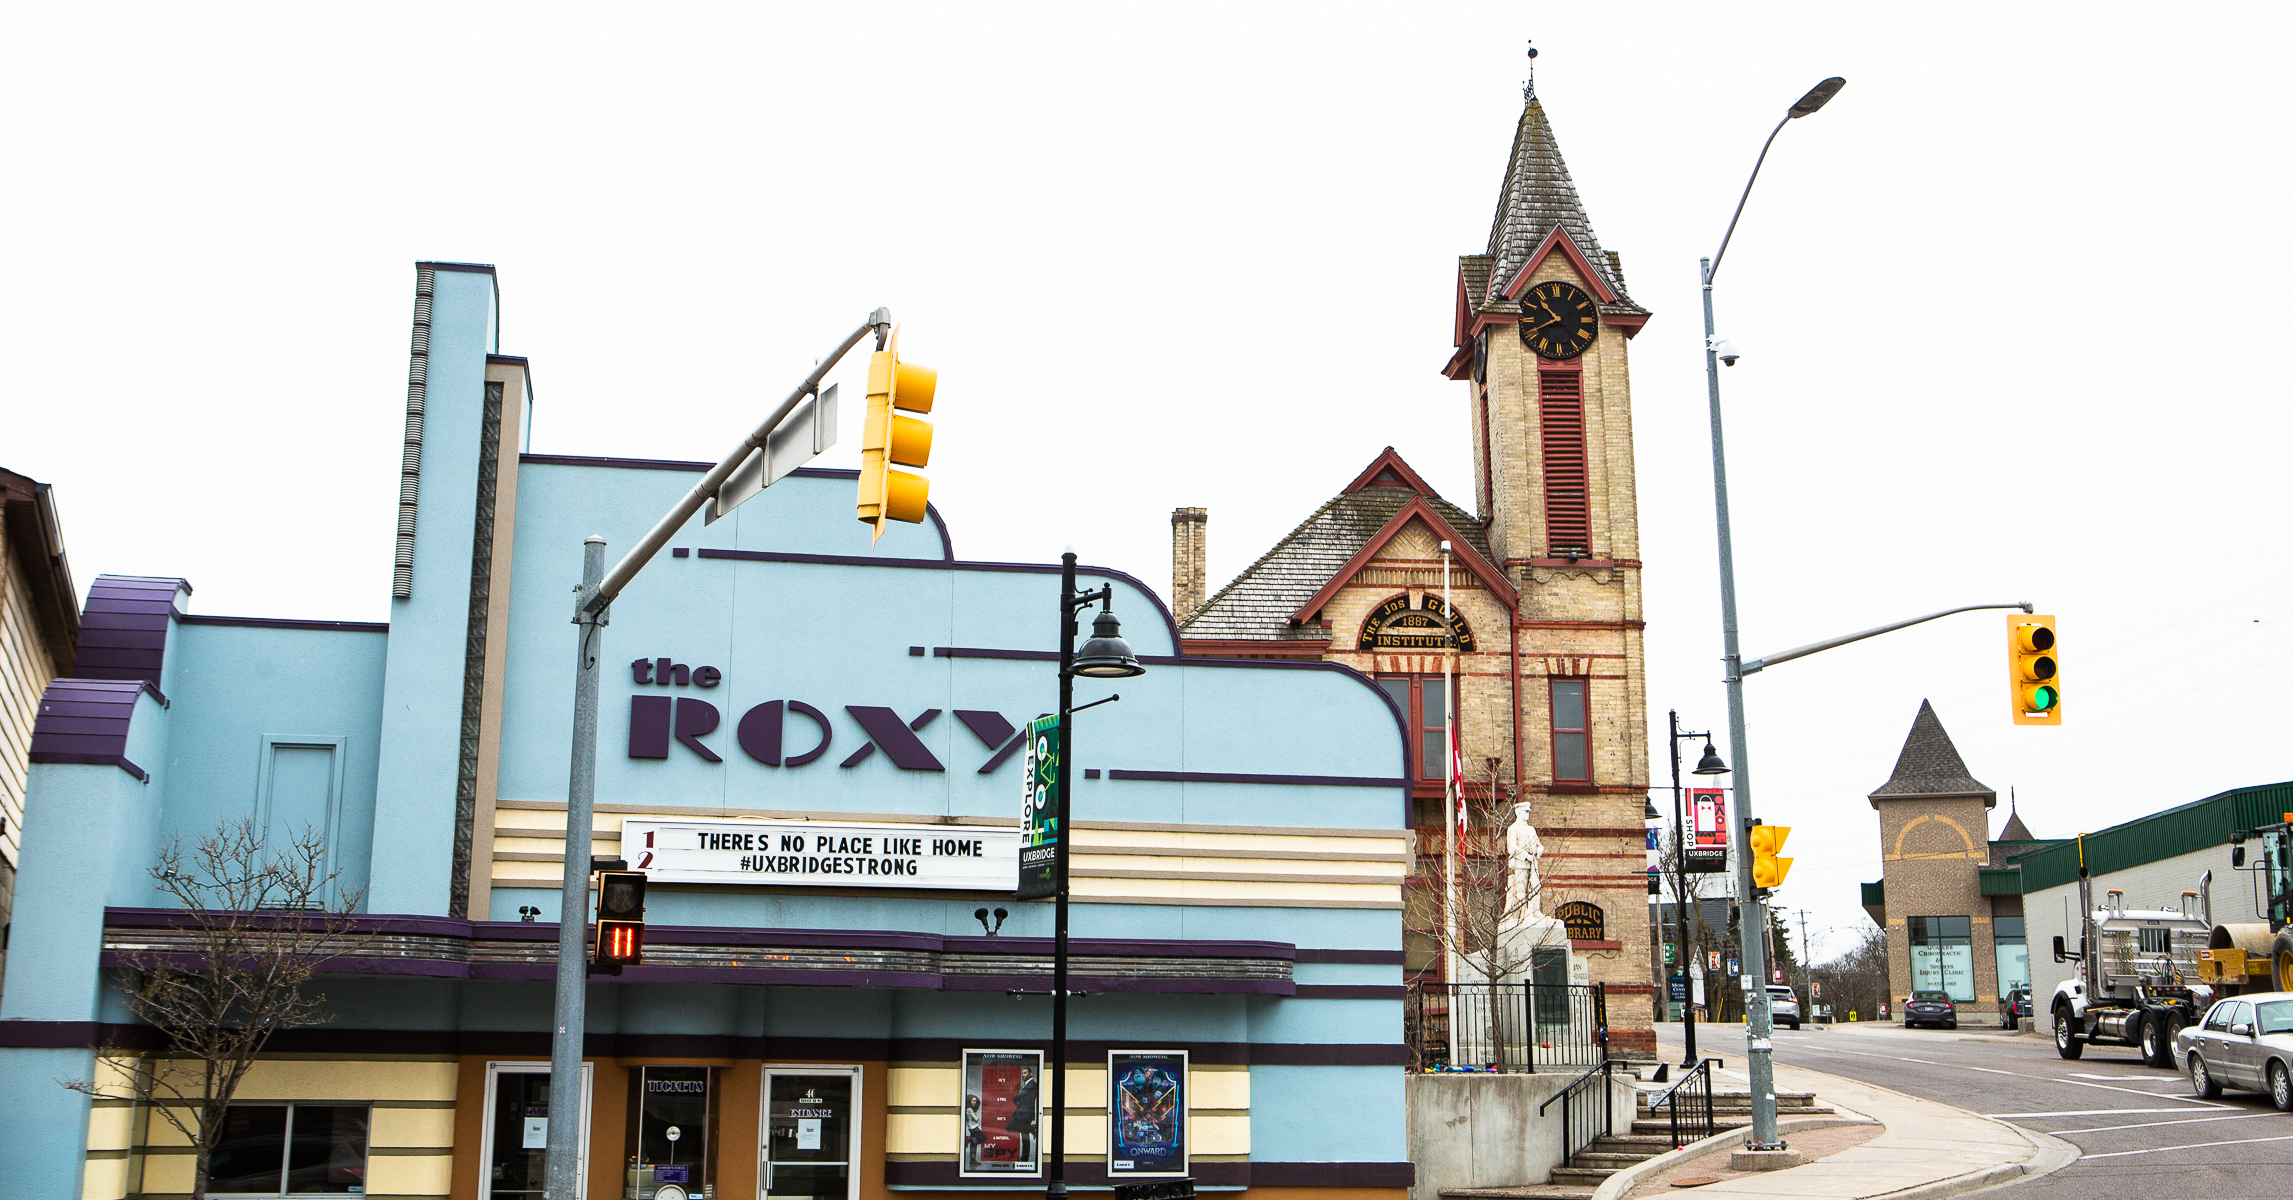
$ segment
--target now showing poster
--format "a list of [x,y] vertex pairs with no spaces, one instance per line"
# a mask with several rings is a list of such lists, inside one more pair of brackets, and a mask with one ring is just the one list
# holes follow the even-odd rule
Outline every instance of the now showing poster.
[[1188,1053],[1169,1051],[1111,1051],[1109,1056],[1110,1120],[1109,1177],[1182,1176],[1188,1172],[1186,1107]]
[[1040,1132],[1043,1090],[1042,1078],[1043,1052],[1032,1050],[966,1050],[963,1054],[963,1139],[959,1174],[964,1177],[1034,1178],[1041,1175]]

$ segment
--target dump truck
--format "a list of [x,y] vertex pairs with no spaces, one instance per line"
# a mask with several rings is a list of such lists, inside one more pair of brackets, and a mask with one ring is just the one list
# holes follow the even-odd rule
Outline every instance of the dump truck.
[[2213,928],[2208,949],[2200,965],[2200,981],[2218,986],[2226,994],[2293,990],[2293,814],[2286,814],[2286,821],[2232,836],[2232,867],[2251,876],[2256,902],[2254,910],[2267,916],[2265,921],[2228,923]]
[[2101,906],[2093,905],[2090,876],[2081,860],[2078,881],[2080,909],[2084,914],[2077,951],[2071,951],[2059,935],[2053,939],[2054,962],[2077,962],[2080,970],[2057,986],[2050,1003],[2056,1048],[2062,1059],[2079,1059],[2088,1045],[2123,1045],[2137,1048],[2144,1063],[2156,1067],[2173,1067],[2175,1040],[2181,1029],[2195,1024],[2214,997],[2213,987],[2194,981],[2213,932],[2210,897],[2211,871],[2205,873],[2198,890],[2182,892],[2177,909],[2130,909],[2121,890],[2109,889]]

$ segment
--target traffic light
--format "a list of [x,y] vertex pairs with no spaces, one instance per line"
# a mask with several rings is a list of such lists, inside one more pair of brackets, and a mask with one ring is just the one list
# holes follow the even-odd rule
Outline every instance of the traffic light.
[[644,895],[647,879],[645,873],[629,871],[605,871],[600,873],[596,948],[592,963],[592,973],[619,975],[624,966],[641,964],[644,927]]
[[2056,649],[2055,618],[2050,615],[2010,614],[2008,626],[2009,638],[2009,667],[2014,723],[2057,725],[2061,722],[2061,698]]
[[928,481],[920,475],[892,469],[894,465],[927,466],[934,432],[930,423],[898,414],[902,412],[928,413],[932,410],[938,372],[934,369],[900,361],[896,328],[886,349],[873,353],[869,365],[866,411],[857,502],[857,519],[873,527],[872,542],[881,538],[886,520],[920,523],[926,519]]
[[1750,830],[1749,843],[1754,856],[1752,870],[1754,886],[1763,889],[1772,889],[1781,885],[1788,874],[1794,859],[1779,857],[1790,832],[1790,827],[1756,824]]

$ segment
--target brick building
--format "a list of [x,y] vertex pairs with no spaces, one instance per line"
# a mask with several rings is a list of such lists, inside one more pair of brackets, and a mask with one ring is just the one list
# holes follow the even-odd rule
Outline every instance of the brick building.
[[1996,876],[2019,854],[2053,844],[2035,839],[2012,812],[1998,839],[1989,839],[1989,814],[1996,804],[1996,792],[1972,777],[1930,704],[1923,700],[1890,779],[1868,797],[1880,817],[1884,876],[1880,883],[1863,885],[1864,907],[1887,933],[1891,1016],[1901,1020],[1903,1002],[1913,991],[1938,990],[1950,993],[1963,1018],[1999,1015],[2001,993],[2030,983],[2024,910],[2020,888],[2001,886]]
[[[1615,1051],[1651,1055],[1644,823],[1647,747],[1642,605],[1627,345],[1650,315],[1626,294],[1618,256],[1599,247],[1540,103],[1530,94],[1517,126],[1486,251],[1459,259],[1453,349],[1443,374],[1467,385],[1466,424],[1476,471],[1470,512],[1436,493],[1390,446],[1236,579],[1204,598],[1204,510],[1174,512],[1174,601],[1188,654],[1338,662],[1377,678],[1411,729],[1419,869],[1406,934],[1413,977],[1438,979],[1445,967],[1428,919],[1428,883],[1445,854],[1443,700],[1454,677],[1462,775],[1479,826],[1468,835],[1468,852],[1501,855],[1513,805],[1525,802],[1544,846],[1538,906],[1548,915],[1569,907],[1572,976],[1607,985]],[[1451,603],[1443,605],[1444,545]]]

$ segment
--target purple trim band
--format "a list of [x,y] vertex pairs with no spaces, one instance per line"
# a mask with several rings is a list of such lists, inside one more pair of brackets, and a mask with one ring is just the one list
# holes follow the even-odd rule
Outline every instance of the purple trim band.
[[1405,965],[1405,952],[1396,950],[1317,949],[1300,948],[1295,951],[1295,962],[1305,964]]
[[[985,1178],[960,1176],[958,1162],[950,1161],[888,1161],[884,1163],[884,1181],[887,1186],[911,1188],[951,1188],[1008,1190],[1032,1194],[1042,1191],[1044,1177]],[[1190,1164],[1190,1177],[1200,1187],[1243,1188],[1254,1183],[1254,1164],[1247,1162],[1208,1162]],[[1160,1178],[1136,1180],[1121,1177],[1109,1178],[1104,1157],[1094,1159],[1070,1158],[1065,1169],[1065,1181],[1071,1187],[1102,1189],[1116,1183],[1159,1182]]]
[[1413,1187],[1416,1181],[1413,1162],[1311,1162],[1293,1163],[1251,1162],[1251,1182],[1253,1186],[1335,1187],[1381,1187],[1404,1188]]
[[419,261],[414,265],[419,269],[428,269],[436,271],[479,273],[490,275],[495,274],[497,268],[492,264],[426,261]]
[[1362,787],[1390,787],[1408,782],[1388,777],[1368,777],[1136,770],[1115,769],[1107,772],[1111,780],[1180,782],[1191,783],[1267,784]]
[[[591,1033],[584,1041],[584,1055],[600,1057],[690,1057],[740,1059],[806,1059],[855,1061],[960,1062],[963,1049],[978,1045],[977,1039],[762,1037],[715,1034]],[[361,1029],[322,1026],[281,1031],[269,1038],[266,1053],[358,1052],[386,1046],[391,1054],[452,1054],[547,1057],[551,1038],[546,1030]],[[1314,1065],[1319,1066],[1406,1065],[1406,1046],[1158,1041],[1157,1045],[1187,1051],[1193,1062],[1215,1065]],[[149,1026],[117,1023],[12,1020],[0,1023],[0,1048],[67,1048],[96,1047],[152,1050],[165,1048],[165,1035]],[[1137,1039],[1120,1042],[1069,1039],[1069,1058],[1072,1065],[1103,1064],[1108,1051],[1137,1045]],[[1018,1048],[1049,1048],[1037,1039],[1003,1039]],[[1398,1059],[1387,1051],[1403,1051]]]
[[530,365],[527,356],[513,356],[491,353],[486,356],[488,364],[495,364],[515,365],[523,367]]
[[299,619],[180,614],[177,619],[183,624],[312,630],[374,632],[388,633],[390,625],[386,622],[334,621]]
[[1301,999],[1351,999],[1400,1000],[1405,998],[1407,989],[1398,985],[1294,985],[1293,995]]
[[[653,924],[647,926],[645,941],[650,945],[771,946],[921,950],[1031,958],[1052,953],[1053,939],[1046,937],[951,935],[902,931],[739,928]],[[1276,941],[1070,938],[1070,954],[1078,956],[1291,960],[1296,952],[1291,944]],[[556,944],[557,924],[536,922],[469,921],[431,916],[382,915],[355,917],[349,927],[353,932],[476,938],[494,941]],[[123,928],[178,928],[187,923],[180,909],[106,907],[105,926]]]

